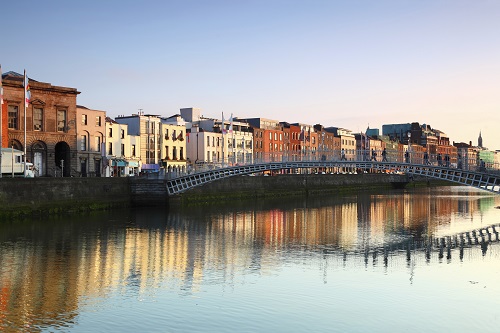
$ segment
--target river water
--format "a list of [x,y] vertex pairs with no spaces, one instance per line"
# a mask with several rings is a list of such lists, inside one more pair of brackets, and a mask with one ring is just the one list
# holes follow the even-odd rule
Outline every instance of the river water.
[[[414,332],[500,332],[500,246],[491,226],[500,224],[500,197],[466,187],[441,187],[389,191],[355,195],[271,200],[171,210],[156,209],[122,210],[85,215],[0,223],[0,331],[11,332]],[[488,227],[491,236],[457,243],[460,235]]]

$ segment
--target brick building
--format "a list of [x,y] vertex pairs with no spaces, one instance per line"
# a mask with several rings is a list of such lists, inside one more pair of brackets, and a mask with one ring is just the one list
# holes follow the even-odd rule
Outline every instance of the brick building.
[[[76,99],[79,92],[74,88],[62,87],[29,79],[29,83],[31,94],[30,102],[26,110],[26,160],[34,163],[38,176],[63,176],[68,177],[77,173],[77,141],[76,118]],[[7,146],[23,151],[25,147],[24,136],[24,90],[23,75],[13,72],[6,72],[2,77],[4,92],[4,107],[2,111],[8,113],[5,117],[8,130]]]

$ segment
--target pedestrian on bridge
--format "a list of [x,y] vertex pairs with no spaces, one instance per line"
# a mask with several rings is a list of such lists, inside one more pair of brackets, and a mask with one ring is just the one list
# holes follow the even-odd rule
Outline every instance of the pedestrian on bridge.
[[382,153],[383,159],[382,161],[384,162],[388,162],[387,157],[387,153],[386,148],[384,148]]
[[438,165],[438,166],[442,166],[443,165],[442,162],[442,156],[440,152],[437,157]]
[[429,156],[427,152],[425,152],[424,155],[424,164],[426,165],[430,165],[429,158]]
[[347,161],[345,160],[347,160],[345,155],[345,151],[343,147],[341,150],[341,160]]
[[376,158],[377,153],[376,152],[374,149],[372,149],[371,154],[371,161],[377,161]]

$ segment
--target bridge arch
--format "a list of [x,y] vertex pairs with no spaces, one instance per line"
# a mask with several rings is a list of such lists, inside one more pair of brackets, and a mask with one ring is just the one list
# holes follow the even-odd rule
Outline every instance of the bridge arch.
[[216,169],[197,172],[167,180],[167,188],[169,195],[179,194],[197,186],[222,179],[239,175],[244,175],[268,171],[291,169],[299,169],[330,168],[335,167],[348,169],[350,168],[366,170],[388,171],[405,174],[410,176],[417,175],[435,179],[444,180],[461,184],[477,188],[497,194],[500,194],[500,175],[483,172],[464,170],[449,167],[406,163],[398,162],[394,163],[388,162],[366,161],[292,161],[288,162],[276,162],[260,163],[237,166],[224,167]]

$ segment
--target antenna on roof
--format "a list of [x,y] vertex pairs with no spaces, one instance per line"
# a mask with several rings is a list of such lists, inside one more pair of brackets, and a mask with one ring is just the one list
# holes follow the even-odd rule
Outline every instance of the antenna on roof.
[[140,116],[143,115],[143,109],[141,108],[137,110],[139,110],[138,116],[139,114]]

